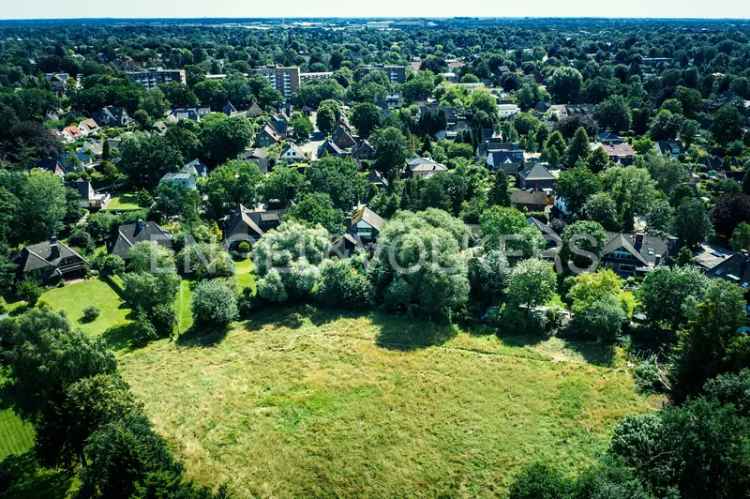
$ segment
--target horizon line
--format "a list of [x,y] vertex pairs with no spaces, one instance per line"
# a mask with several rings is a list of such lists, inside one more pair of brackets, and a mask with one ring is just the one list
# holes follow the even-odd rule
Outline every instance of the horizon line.
[[523,16],[389,16],[382,15],[365,16],[229,16],[145,17],[115,17],[111,16],[69,17],[4,18],[0,18],[0,22],[67,21],[90,21],[94,20],[113,21],[155,21],[172,20],[176,21],[207,20],[261,20],[265,21],[274,20],[366,20],[370,19],[383,20],[510,20],[576,20],[658,20],[681,21],[741,21],[750,22],[750,16],[746,17],[674,17],[642,16],[540,16],[533,15]]

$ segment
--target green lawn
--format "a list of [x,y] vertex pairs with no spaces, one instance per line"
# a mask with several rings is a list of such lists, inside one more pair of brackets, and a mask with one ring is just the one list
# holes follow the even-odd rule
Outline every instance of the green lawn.
[[141,208],[138,204],[134,195],[130,194],[125,194],[118,196],[113,196],[110,201],[106,206],[105,210],[112,211],[125,211],[136,210]]
[[251,288],[254,292],[256,286],[254,274],[252,273],[254,268],[251,260],[249,258],[239,262],[235,262],[235,276],[238,288],[242,290],[246,288]]
[[175,308],[177,317],[177,335],[184,333],[192,327],[193,323],[192,311],[191,307],[192,289],[193,282],[188,280],[183,279],[180,283],[180,287],[177,295]]
[[[127,315],[131,312],[111,287],[101,279],[89,279],[84,281],[80,281],[67,284],[63,287],[50,289],[43,294],[39,301],[49,305],[53,310],[64,311],[73,326],[78,327],[85,332],[93,334],[101,334],[108,330],[128,323]],[[100,316],[92,322],[88,323],[80,322],[84,309],[93,305],[100,309]]]
[[34,438],[34,432],[33,428],[30,424],[23,421],[10,409],[0,410],[0,461],[13,454],[22,454],[27,451],[33,446]]
[[636,394],[630,372],[616,363],[614,368],[585,362],[584,358],[599,359],[594,350],[556,340],[537,342],[523,336],[506,338],[456,331],[416,320],[380,315],[354,315],[319,312],[310,307],[266,311],[222,336],[155,342],[140,350],[120,353],[120,368],[160,432],[166,436],[186,464],[189,476],[207,485],[227,482],[237,497],[368,496],[504,496],[515,472],[535,459],[548,459],[570,472],[584,467],[605,449],[613,426],[623,416],[652,410],[658,402]]

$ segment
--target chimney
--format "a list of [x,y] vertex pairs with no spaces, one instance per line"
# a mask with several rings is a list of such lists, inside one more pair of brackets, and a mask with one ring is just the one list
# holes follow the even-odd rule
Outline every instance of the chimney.
[[134,236],[136,236],[144,229],[145,225],[143,219],[138,219],[136,223],[135,231],[134,232]]
[[58,241],[56,237],[57,236],[52,236],[49,241],[50,252],[50,256],[49,258],[50,260],[54,260],[60,257],[60,251]]
[[639,232],[635,234],[635,239],[634,248],[638,251],[640,252],[643,245],[644,238],[644,234],[641,232]]

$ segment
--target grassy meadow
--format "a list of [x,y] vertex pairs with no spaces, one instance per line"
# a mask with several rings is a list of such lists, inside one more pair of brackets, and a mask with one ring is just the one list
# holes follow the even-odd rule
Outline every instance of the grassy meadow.
[[176,342],[160,341],[139,350],[120,353],[120,368],[157,427],[184,460],[190,476],[205,484],[227,483],[238,496],[503,496],[512,477],[523,465],[535,459],[552,460],[571,472],[584,466],[605,449],[613,424],[623,416],[651,410],[657,402],[636,394],[628,369],[603,365],[595,348],[582,350],[556,339],[538,343],[522,336],[500,339],[493,335],[478,335],[398,317],[326,313],[303,307],[262,312],[255,320],[238,325],[225,335],[202,337],[193,331]]

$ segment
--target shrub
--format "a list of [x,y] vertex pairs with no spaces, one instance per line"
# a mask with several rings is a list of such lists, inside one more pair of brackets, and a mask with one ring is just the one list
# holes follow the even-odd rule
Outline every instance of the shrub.
[[134,322],[132,332],[133,339],[136,344],[144,345],[154,340],[158,339],[159,336],[156,329],[148,316],[144,313],[139,313]]
[[615,341],[622,331],[622,328],[627,319],[626,315],[619,300],[613,296],[607,296],[594,302],[583,310],[576,313],[572,325],[574,333],[588,339],[596,339],[610,343]]
[[233,275],[234,271],[234,265],[229,254],[218,244],[199,243],[197,244],[189,244],[178,254],[178,261],[179,271],[185,275],[200,279],[206,279],[220,277],[228,277]]
[[81,322],[89,323],[92,322],[98,318],[101,312],[100,309],[94,306],[89,306],[84,309],[82,317]]
[[35,281],[31,279],[25,279],[16,286],[16,297],[32,306],[36,305],[43,292],[43,288]]
[[203,325],[225,326],[237,318],[238,314],[237,300],[234,291],[226,284],[219,280],[212,280],[199,283],[194,292],[192,302],[192,310],[195,321]]
[[320,282],[317,291],[317,297],[322,303],[332,306],[340,306],[350,308],[363,308],[369,305],[372,299],[372,287],[367,277],[352,259],[340,260],[325,260],[320,269]]
[[570,482],[556,469],[544,464],[537,463],[527,467],[517,476],[510,489],[510,499],[557,499],[565,497],[569,494],[571,487]]
[[86,251],[90,251],[94,248],[94,244],[92,236],[87,232],[80,228],[76,228],[71,234],[69,238],[69,243],[74,246],[81,248]]
[[125,269],[125,261],[120,256],[111,254],[102,254],[94,260],[94,266],[96,270],[98,270],[101,276],[106,277],[116,275],[122,273]]

